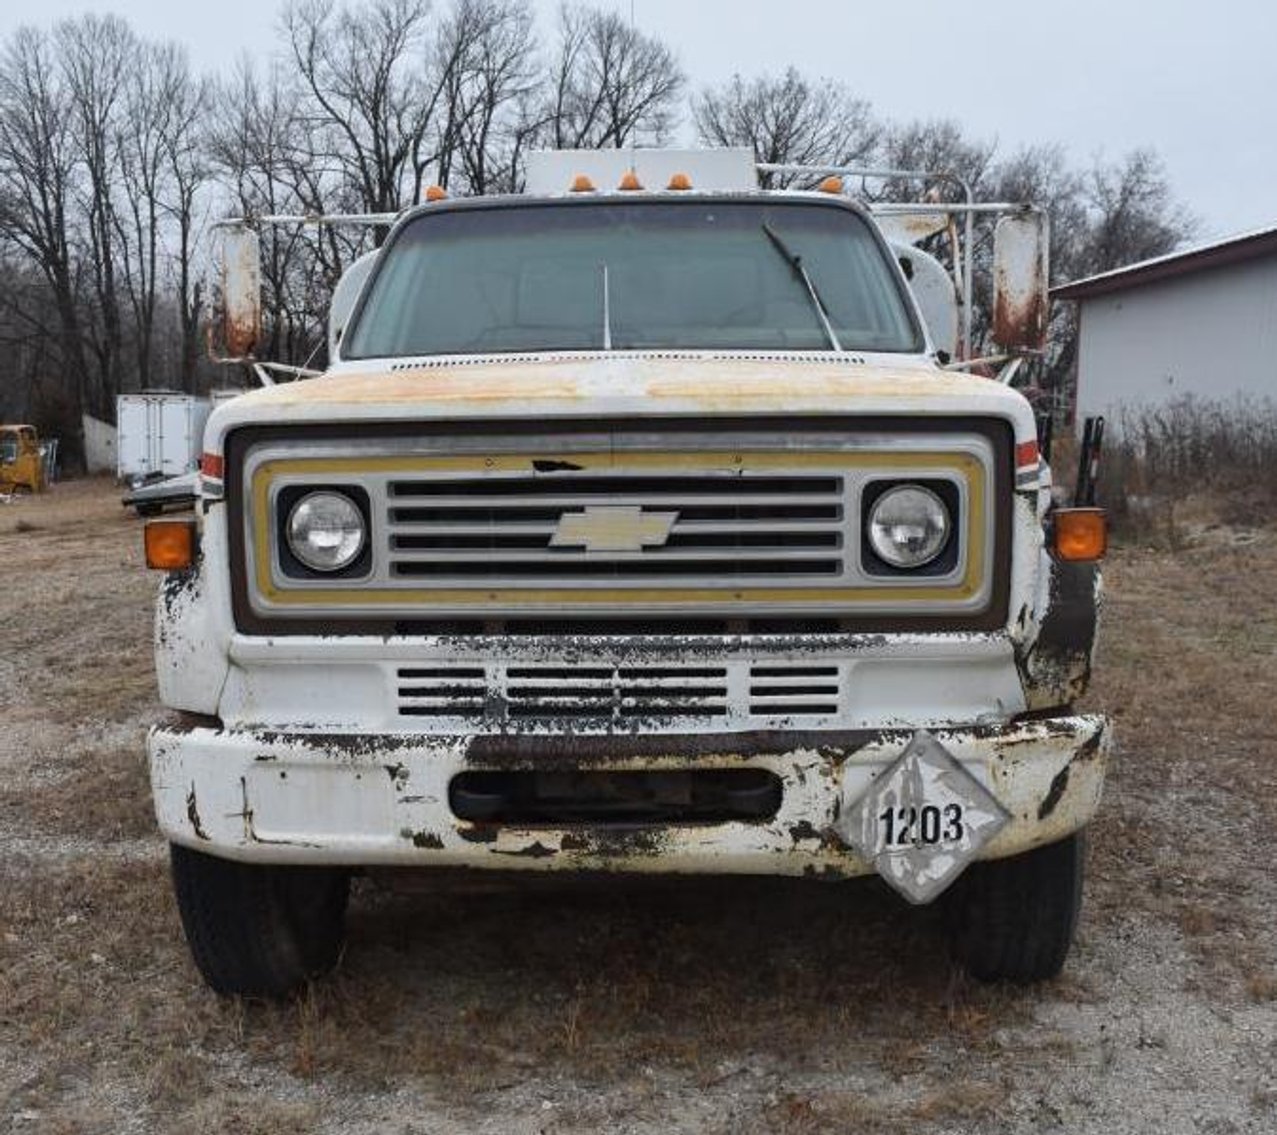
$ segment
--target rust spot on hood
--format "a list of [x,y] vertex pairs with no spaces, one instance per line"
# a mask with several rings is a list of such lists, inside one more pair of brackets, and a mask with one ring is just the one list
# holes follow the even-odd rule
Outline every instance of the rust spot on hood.
[[461,402],[501,402],[549,399],[574,399],[584,396],[578,385],[561,375],[558,368],[528,365],[520,369],[495,364],[490,366],[460,365],[454,368],[426,368],[352,374],[331,374],[315,379],[267,388],[248,395],[256,405],[404,403]]
[[905,400],[928,396],[999,392],[1005,389],[980,378],[920,365],[873,365],[854,359],[802,356],[749,357],[689,355],[621,356],[485,358],[466,361],[443,360],[357,371],[337,371],[318,378],[256,390],[235,400],[236,417],[255,408],[300,405],[339,406],[467,403],[481,405],[610,399],[664,400],[707,408],[714,405],[792,408],[796,401],[823,402],[869,397]]
[[675,377],[658,376],[646,384],[645,393],[652,398],[680,398],[703,404],[707,408],[728,408],[761,403],[788,409],[796,399],[850,399],[866,397],[906,400],[938,395],[952,395],[970,390],[989,393],[989,381],[961,373],[921,368],[862,366],[853,368],[837,363],[791,367],[716,362],[698,365],[687,376]]

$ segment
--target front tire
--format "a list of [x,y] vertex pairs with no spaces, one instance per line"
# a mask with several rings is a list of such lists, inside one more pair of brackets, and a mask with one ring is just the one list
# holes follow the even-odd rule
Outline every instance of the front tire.
[[210,987],[219,994],[275,998],[289,994],[309,980],[331,971],[339,960],[344,940],[344,923],[349,890],[349,873],[341,869],[247,864],[216,858],[175,844],[171,846],[171,868],[180,916],[195,964]]
[[1060,841],[1013,857],[974,864],[946,897],[946,910],[950,949],[953,958],[978,980],[1028,984],[1058,976],[1073,940],[1081,903],[1084,872],[1085,836],[1081,830]]

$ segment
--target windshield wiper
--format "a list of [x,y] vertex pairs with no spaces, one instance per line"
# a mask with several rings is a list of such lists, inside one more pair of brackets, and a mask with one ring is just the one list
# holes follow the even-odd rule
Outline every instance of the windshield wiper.
[[800,256],[791,249],[767,221],[761,227],[766,235],[804,285],[812,303],[828,341],[835,351],[841,353],[843,349],[830,320],[825,306]]

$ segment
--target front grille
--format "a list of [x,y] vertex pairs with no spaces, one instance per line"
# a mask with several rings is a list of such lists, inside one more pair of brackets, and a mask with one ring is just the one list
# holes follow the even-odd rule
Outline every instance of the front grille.
[[386,486],[390,577],[446,585],[478,580],[489,586],[541,584],[676,586],[707,583],[839,579],[846,574],[845,489],[843,476],[754,475],[704,471],[684,475],[558,473],[526,475],[396,479]]
[[[233,594],[237,627],[252,633],[344,633],[460,636],[521,635],[792,634],[944,629],[990,629],[1004,624],[1009,562],[1008,432],[999,424],[966,419],[731,419],[506,423],[492,432],[474,423],[412,423],[337,433],[330,427],[235,431],[227,451],[230,553],[240,585]],[[861,537],[863,503],[876,482],[904,479],[949,482],[956,508],[952,554],[941,570],[882,576],[865,563]],[[285,569],[279,516],[295,494],[313,487],[352,491],[368,503],[369,558],[349,574],[302,576]],[[825,706],[826,694],[814,688],[812,706]]]
[[398,667],[395,673],[397,707],[402,717],[443,719],[498,728],[515,723],[568,722],[609,730],[625,730],[639,725],[758,721],[771,724],[792,718],[837,718],[841,704],[844,670],[840,664],[806,665],[778,661],[754,662],[744,660],[715,665],[620,666],[577,664]]

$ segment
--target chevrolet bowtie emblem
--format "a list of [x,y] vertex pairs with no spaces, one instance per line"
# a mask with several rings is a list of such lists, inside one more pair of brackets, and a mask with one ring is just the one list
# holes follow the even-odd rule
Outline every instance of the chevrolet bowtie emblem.
[[664,545],[679,514],[675,512],[645,512],[639,506],[591,506],[582,511],[562,514],[551,541],[551,547],[583,546],[587,552],[631,552]]

